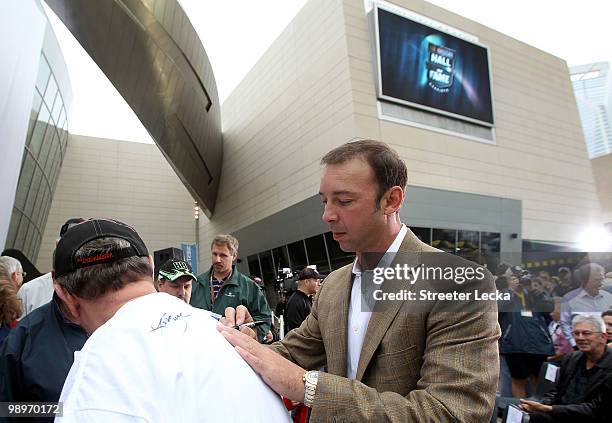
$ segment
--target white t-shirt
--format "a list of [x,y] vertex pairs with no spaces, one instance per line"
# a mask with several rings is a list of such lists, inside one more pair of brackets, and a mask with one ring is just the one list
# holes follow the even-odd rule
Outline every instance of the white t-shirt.
[[49,272],[22,285],[17,294],[22,301],[23,309],[23,313],[22,318],[29,314],[33,310],[51,301],[54,291],[52,276],[50,272]]
[[217,321],[206,311],[192,307],[177,298],[164,293],[153,293],[130,301],[120,308],[112,318],[93,333],[75,359],[63,388],[59,402],[63,403],[63,417],[55,420],[62,422],[151,422],[289,422],[289,415],[280,398],[266,385],[216,329]]

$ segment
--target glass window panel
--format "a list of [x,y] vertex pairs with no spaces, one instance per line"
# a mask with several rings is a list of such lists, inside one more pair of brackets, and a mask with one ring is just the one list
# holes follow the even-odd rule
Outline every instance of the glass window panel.
[[36,230],[33,230],[29,235],[29,240],[30,242],[28,246],[27,244],[27,252],[28,250],[27,256],[30,260],[30,261],[34,262],[36,261],[35,252],[40,244],[41,240],[41,238],[39,234]]
[[456,252],[455,247],[456,249],[455,241],[456,243],[456,230],[452,229],[433,229],[432,236],[432,246],[439,249],[449,253],[455,254]]
[[272,261],[272,257],[271,252],[268,250],[258,254],[260,259],[262,274],[262,280],[267,284],[275,281],[276,277],[274,266]]
[[471,231],[459,230],[457,237],[457,254],[467,259],[475,262],[479,261],[479,231]]
[[25,241],[26,234],[29,227],[29,222],[27,218],[26,217],[22,217],[20,223],[19,228],[16,234],[15,240],[13,244],[13,247],[17,249],[23,249]]
[[48,125],[47,130],[45,134],[39,154],[36,157],[40,165],[40,166],[44,168],[45,163],[49,155],[51,148],[53,144],[53,139],[56,135],[55,127],[51,125]]
[[40,233],[37,231],[34,235],[33,239],[33,243],[31,246],[31,250],[30,255],[31,253],[30,259],[32,262],[36,262],[37,258],[37,253],[40,247],[42,241],[42,237]]
[[287,250],[285,246],[279,247],[273,249],[272,251],[276,272],[278,275],[279,269],[288,268],[290,267],[288,257]]
[[53,106],[55,99],[56,96],[58,92],[58,87],[54,77],[52,76],[49,80],[49,82],[46,90],[44,96],[44,101],[49,109]]
[[54,189],[57,185],[61,168],[61,162],[57,160],[57,163],[54,169],[53,173],[50,178],[50,181],[52,189]]
[[39,239],[39,241],[36,246],[34,250],[32,255],[34,262],[36,262],[39,254],[40,248],[42,243],[42,239]]
[[57,94],[53,107],[52,112],[52,117],[57,126],[60,126],[60,114],[63,110],[63,106],[61,94]]
[[46,209],[47,199],[50,195],[48,189],[41,189],[39,193],[39,198],[37,202],[40,206],[36,208],[32,219],[39,228],[44,228],[41,224],[42,219],[45,214]]
[[249,270],[250,275],[260,277],[261,279],[261,270],[259,264],[258,256],[259,255],[255,254],[247,257],[247,259]]
[[13,211],[11,219],[8,233],[5,244],[5,248],[13,248],[15,240],[19,227],[22,216],[21,212],[13,208]]
[[26,140],[26,145],[30,144],[30,138],[32,134],[37,121],[38,116],[42,102],[42,98],[36,89],[35,91],[32,108],[31,109],[30,118],[28,126],[28,130]]
[[25,256],[31,259],[31,246],[33,241],[34,235],[35,230],[33,225],[30,223],[27,228],[23,244],[21,250]]
[[37,157],[39,153],[45,134],[47,130],[49,119],[49,112],[46,106],[43,104],[40,109],[37,121],[32,135],[29,141],[28,147],[34,156]]
[[[56,154],[59,149],[59,137],[56,130],[54,132],[53,139],[49,146],[48,152],[46,157],[41,157],[40,165],[43,167],[46,176],[48,176],[52,164],[54,160]],[[43,151],[45,150],[43,147]]]
[[290,244],[288,246],[289,255],[292,267],[295,271],[300,270],[306,267],[308,263],[307,262],[306,253],[303,240],[298,241]]
[[32,179],[36,165],[30,154],[26,152],[24,155],[23,163],[16,192],[14,206],[24,211],[24,209],[28,192],[31,186]]
[[59,150],[59,144],[57,134],[53,141],[46,159],[42,158],[40,164],[43,168],[44,173],[48,178],[54,161],[58,150]]
[[44,94],[51,72],[50,68],[47,62],[45,57],[41,53],[37,78],[36,86],[40,92]]
[[40,214],[40,212],[43,206],[42,202],[44,195],[45,191],[47,191],[42,185],[37,191],[36,196],[34,200],[35,207],[33,208],[32,212],[29,216],[34,225],[38,225],[38,218]]
[[308,259],[308,265],[317,265],[317,271],[321,273],[330,273],[330,268],[327,256],[323,234],[319,234],[304,240],[306,248]]
[[43,179],[42,172],[39,167],[35,167],[34,173],[25,206],[23,211],[26,216],[30,217],[33,213],[34,208],[38,206],[36,202],[38,191],[41,187],[41,184],[45,183]]
[[501,238],[500,233],[494,232],[481,232],[481,247],[483,251],[486,251],[498,253],[500,252],[500,240]]
[[480,232],[481,242],[481,263],[486,264],[486,266],[494,272],[498,265],[500,261],[500,243],[501,237],[500,233],[494,232]]
[[40,229],[40,218],[41,214],[44,210],[46,200],[45,197],[49,195],[49,191],[48,187],[46,183],[41,185],[35,203],[36,205],[33,213],[32,214],[31,219]]
[[66,121],[65,109],[66,108],[62,107],[58,119],[56,120],[58,128],[58,129],[63,130],[66,124],[65,119]]
[[429,244],[431,244],[431,228],[417,227],[409,227],[412,232],[423,242]]
[[[66,153],[68,138],[69,134],[68,131],[62,130],[61,134],[62,138],[62,150],[64,157],[66,154]],[[63,160],[63,155],[62,158]]]
[[56,172],[59,166],[61,158],[60,155],[59,151],[58,151],[51,167],[51,169],[48,174],[48,175],[49,182],[53,190],[55,186],[57,181],[57,176]]

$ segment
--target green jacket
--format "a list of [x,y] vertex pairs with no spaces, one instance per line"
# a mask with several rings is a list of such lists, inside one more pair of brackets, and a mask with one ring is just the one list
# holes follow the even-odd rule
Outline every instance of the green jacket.
[[249,278],[236,270],[233,265],[231,278],[222,285],[213,307],[211,300],[210,279],[212,267],[206,272],[198,276],[196,281],[193,285],[192,290],[190,304],[195,307],[211,311],[218,314],[223,315],[226,307],[236,307],[241,304],[245,306],[249,311],[254,320],[262,320],[267,324],[257,327],[258,340],[262,341],[270,329],[272,314],[264,295],[258,286]]

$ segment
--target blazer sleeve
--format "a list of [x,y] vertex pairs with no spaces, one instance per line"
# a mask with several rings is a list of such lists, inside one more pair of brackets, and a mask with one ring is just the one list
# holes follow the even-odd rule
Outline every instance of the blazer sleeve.
[[468,423],[489,421],[493,408],[498,377],[499,360],[497,344],[499,329],[496,312],[464,313],[445,313],[435,312],[429,314],[424,322],[427,326],[427,337],[421,370],[421,376],[416,387],[405,396],[392,392],[380,392],[358,381],[325,373],[320,373],[311,415],[311,422],[335,421],[342,422],[392,422],[396,423],[417,422],[461,422]]

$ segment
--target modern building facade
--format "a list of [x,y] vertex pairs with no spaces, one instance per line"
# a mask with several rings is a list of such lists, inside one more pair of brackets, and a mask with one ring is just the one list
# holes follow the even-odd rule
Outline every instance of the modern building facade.
[[[413,64],[401,43],[381,45],[380,40],[388,35],[372,13],[372,4],[345,0],[310,0],[223,104],[224,157],[220,190],[213,219],[200,223],[200,262],[206,267],[209,263],[207,244],[216,233],[231,232],[241,240],[241,269],[269,281],[284,267],[298,268],[305,263],[318,264],[323,271],[345,264],[353,258],[337,249],[321,219],[322,207],[317,194],[321,169],[319,161],[327,151],[355,137],[380,139],[392,145],[409,165],[409,185],[402,219],[423,239],[457,253],[475,256],[497,251],[508,256],[522,250],[522,241],[570,246],[584,227],[600,220],[600,207],[565,61],[460,16],[420,0],[402,0],[378,3],[400,27],[407,20],[409,25],[436,36],[430,39],[437,53],[437,64],[431,60],[422,68],[436,70],[424,83],[442,92],[451,75],[444,69],[459,66],[460,54],[480,54],[481,88],[491,84],[486,101],[490,101],[491,110],[477,110],[470,116],[459,109],[412,100],[397,100],[402,95],[386,92],[383,61],[385,49],[400,49],[389,57],[406,57],[405,70]],[[452,48],[434,44],[449,37],[456,46]],[[460,80],[465,93],[470,89]]]
[[65,153],[65,160],[61,170],[36,264],[41,271],[48,271],[51,267],[53,251],[60,227],[70,217],[106,217],[126,222],[136,229],[151,252],[169,247],[180,248],[182,243],[193,243],[197,240],[193,214],[194,200],[156,145],[73,135],[69,135],[68,147]]
[[[395,147],[409,167],[409,184],[401,218],[421,239],[444,250],[490,264],[490,255],[515,263],[526,245],[571,245],[585,227],[601,223],[601,206],[565,61],[460,16],[420,0],[369,3],[358,0],[309,0],[220,108],[211,67],[189,21],[175,1],[138,0],[133,2],[101,1],[91,10],[74,1],[48,0],[50,4],[121,93],[160,147],[69,135],[53,129],[44,154],[36,145],[38,117],[27,131],[33,105],[54,115],[56,102],[45,99],[51,77],[38,85],[41,106],[34,101],[21,108],[24,119],[20,157],[25,149],[41,173],[29,177],[34,204],[49,204],[48,223],[40,226],[42,244],[32,258],[42,270],[48,270],[58,227],[69,217],[107,216],[123,220],[136,227],[151,250],[198,242],[200,270],[210,266],[209,243],[216,233],[233,233],[240,241],[239,270],[262,277],[269,286],[285,267],[295,270],[312,263],[325,273],[351,261],[353,256],[340,250],[321,219],[322,207],[318,194],[322,155],[354,137],[380,139]],[[50,173],[58,185],[50,201],[37,181]],[[193,222],[193,198],[209,216]],[[61,172],[53,167],[58,156],[64,160]],[[37,85],[35,73],[30,79],[30,94]],[[19,201],[28,204],[29,192]],[[447,92],[458,97],[444,100]]]
[[[0,123],[0,138],[3,142],[2,177],[9,189],[4,189],[0,223],[0,246],[19,249],[43,270],[49,270],[54,239],[65,218],[80,216],[123,218],[138,229],[152,250],[194,242],[193,197],[197,200],[199,209],[210,216],[213,211],[218,187],[222,154],[220,108],[213,72],[201,42],[178,2],[173,0],[147,0],[128,2],[105,0],[85,4],[77,1],[49,0],[45,1],[63,21],[132,108],[158,146],[133,146],[115,141],[75,137],[78,146],[69,150],[68,124],[71,95],[67,74],[60,51],[39,0],[26,0],[18,2],[3,2],[0,6],[2,40],[0,45],[2,54],[1,80],[3,114]],[[59,171],[70,150],[68,170]],[[55,189],[59,179],[64,180],[57,195]],[[113,181],[113,187],[103,181]]]
[[214,212],[223,154],[219,103],[214,75],[203,45],[178,1],[174,0],[137,0],[133,1],[101,0],[86,2],[71,0],[45,0],[91,57],[133,110],[191,194],[199,203],[205,213],[210,216]]
[[593,158],[612,153],[612,76],[609,63],[603,62],[574,66],[570,70],[572,83],[577,102],[589,156]]
[[592,159],[591,161],[596,185],[601,207],[602,215],[602,219],[612,238],[612,153],[609,154],[602,155]]
[[[26,133],[14,133],[3,141],[19,166],[14,175],[19,175],[13,198],[3,206],[3,214],[10,210],[10,223],[4,239],[4,248],[18,248],[28,257],[36,257],[39,250],[61,167],[66,153],[68,137],[68,127],[72,96],[71,88],[65,63],[58,42],[38,1],[26,1],[14,6],[13,13],[25,15],[33,22],[32,31],[36,34],[39,30],[42,35],[38,43],[26,42],[19,54],[22,59],[25,55],[29,60],[16,60],[19,66],[15,68],[15,78],[24,80],[22,72],[28,73],[28,65],[37,71],[31,85],[25,83],[19,95],[29,99],[29,110],[9,107],[5,111],[15,120],[6,125],[25,125]],[[16,27],[10,40],[15,41],[19,31]]]

